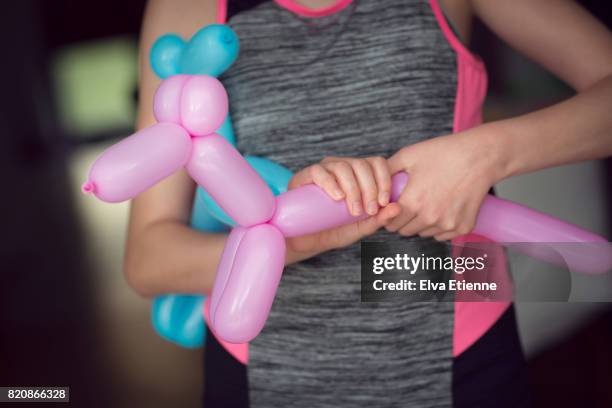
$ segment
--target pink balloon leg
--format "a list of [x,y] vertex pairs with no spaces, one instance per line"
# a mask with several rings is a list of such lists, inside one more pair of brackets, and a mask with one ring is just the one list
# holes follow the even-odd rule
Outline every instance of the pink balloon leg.
[[606,273],[612,269],[612,246],[603,238],[574,225],[513,202],[492,196],[487,196],[483,202],[473,232],[498,242],[502,243],[516,251],[550,263],[569,267],[569,270],[592,274]]
[[268,221],[274,213],[276,204],[274,195],[265,182],[232,145],[219,135],[215,135],[193,138],[193,153],[187,165],[187,169],[192,178],[210,194],[224,211],[240,226],[251,226]]
[[219,280],[215,282],[213,295],[216,306],[210,310],[211,323],[216,334],[224,340],[233,343],[244,343],[250,341],[262,330],[270,310],[283,270],[286,250],[284,237],[279,230],[268,224],[262,224],[250,228],[245,231],[238,231],[231,239],[229,250],[224,251],[217,275]]
[[238,226],[232,229],[227,238],[220,262],[217,268],[212,294],[210,300],[210,315],[215,316],[217,306],[222,293],[223,293],[231,274],[232,269],[235,261],[237,251],[244,236],[248,230],[248,228]]

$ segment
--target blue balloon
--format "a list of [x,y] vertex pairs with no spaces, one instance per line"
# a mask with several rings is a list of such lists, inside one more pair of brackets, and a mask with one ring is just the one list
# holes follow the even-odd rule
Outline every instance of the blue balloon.
[[229,26],[221,24],[213,24],[205,27],[195,34],[185,48],[181,59],[180,68],[182,73],[195,75],[200,74],[210,75],[216,77],[220,75],[228,69],[234,62],[238,56],[239,48],[239,41],[237,35]]
[[182,74],[219,76],[229,68],[237,58],[239,50],[239,41],[237,35],[229,26],[221,24],[211,24],[201,29],[186,42],[176,34],[168,34],[161,37],[152,46],[150,54],[150,61],[152,69],[159,77],[163,79],[171,75]]
[[175,34],[168,34],[161,37],[153,44],[150,55],[150,61],[152,70],[156,73],[157,76],[163,79],[175,74],[179,73],[179,63],[185,47],[185,41],[179,36]]
[[216,202],[208,193],[207,191],[202,188],[198,186],[196,190],[196,194],[195,201],[198,207],[204,209],[209,217],[225,226],[234,227],[235,223],[221,208]]
[[275,196],[283,193],[287,191],[289,182],[293,176],[293,172],[287,168],[279,164],[268,159],[254,156],[245,156],[247,161],[260,175],[272,190]]
[[202,200],[198,199],[197,194],[194,199],[193,204],[190,226],[197,230],[205,232],[225,232],[229,230],[228,224],[223,223],[214,217],[212,215]]
[[158,296],[154,301],[152,307],[152,325],[156,331],[162,338],[186,348],[197,348],[202,346],[205,338],[206,330],[202,314],[205,297],[197,295],[171,295]]

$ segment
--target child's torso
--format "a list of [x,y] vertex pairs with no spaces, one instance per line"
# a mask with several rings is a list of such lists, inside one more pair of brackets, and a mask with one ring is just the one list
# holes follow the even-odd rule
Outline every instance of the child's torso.
[[[241,40],[240,56],[234,66],[221,78],[230,94],[230,109],[240,152],[244,154],[266,157],[296,171],[330,156],[390,156],[403,146],[452,132],[456,91],[456,56],[446,41],[427,0],[358,0],[333,15],[317,18],[300,17],[270,1],[236,15],[228,21]],[[350,406],[370,404],[374,406],[450,406],[453,323],[453,303],[361,303],[359,243],[286,268],[268,321],[262,333],[250,344],[248,369],[249,393],[252,406]],[[402,240],[398,235],[380,232],[370,239]],[[415,239],[425,247],[430,241]]]

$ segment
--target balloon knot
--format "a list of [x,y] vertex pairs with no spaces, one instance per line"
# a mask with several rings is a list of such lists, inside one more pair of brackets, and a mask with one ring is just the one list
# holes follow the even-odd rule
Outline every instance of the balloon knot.
[[93,193],[95,189],[95,186],[93,182],[87,181],[81,186],[81,189],[82,193],[87,194]]

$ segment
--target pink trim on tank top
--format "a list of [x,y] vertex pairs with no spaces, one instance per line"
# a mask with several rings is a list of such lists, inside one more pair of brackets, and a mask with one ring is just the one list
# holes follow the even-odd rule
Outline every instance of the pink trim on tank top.
[[350,4],[353,0],[339,0],[333,5],[321,8],[314,9],[306,7],[292,0],[274,0],[278,5],[294,13],[303,17],[315,18],[320,17],[327,16],[339,12]]
[[[441,30],[449,44],[457,54],[457,90],[454,113],[453,132],[456,133],[482,124],[482,108],[487,90],[487,76],[486,69],[482,61],[468,50],[456,36],[449,26],[437,0],[430,0],[430,4]],[[453,356],[458,356],[478,340],[482,335],[486,333],[506,310],[510,306],[510,302],[466,302],[456,301],[454,318]],[[485,238],[472,233],[457,238],[452,242],[458,244],[465,242],[491,242]],[[506,262],[499,262],[500,269],[494,273],[507,276]]]
[[227,19],[227,1],[229,0],[218,0],[217,3],[216,18],[216,22],[219,24],[225,24]]
[[210,297],[207,298],[204,304],[204,316],[207,327],[209,331],[217,340],[224,348],[228,352],[241,363],[246,365],[248,362],[248,343],[240,343],[236,344],[227,342],[223,340],[214,333],[211,326],[209,318],[209,309]]

